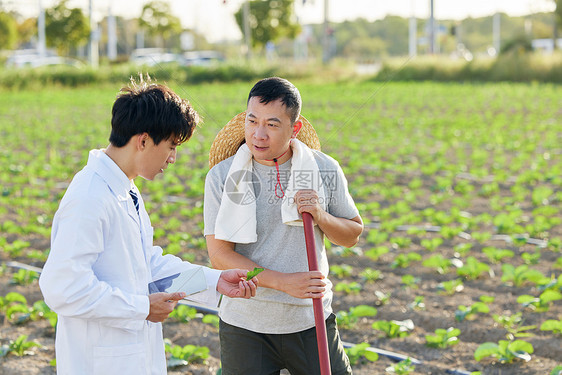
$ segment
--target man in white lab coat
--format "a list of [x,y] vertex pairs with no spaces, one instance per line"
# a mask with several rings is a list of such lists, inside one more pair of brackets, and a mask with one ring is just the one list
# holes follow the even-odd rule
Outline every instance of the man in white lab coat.
[[[113,105],[111,125],[110,145],[104,150],[91,150],[86,168],[77,173],[64,195],[53,221],[50,253],[42,272],[39,283],[46,302],[58,315],[56,338],[57,373],[61,375],[166,374],[166,364],[161,323],[186,294],[181,292],[149,294],[149,283],[198,266],[191,264],[171,255],[162,255],[162,248],[153,245],[153,230],[141,196],[133,181],[138,175],[150,181],[176,161],[176,147],[190,138],[198,120],[197,114],[190,105],[167,87],[146,81],[141,76],[140,81],[122,89]],[[220,271],[203,267],[208,290],[187,297],[199,302],[216,306],[221,293],[231,297],[249,298],[255,295],[257,280],[245,281],[245,270]]]

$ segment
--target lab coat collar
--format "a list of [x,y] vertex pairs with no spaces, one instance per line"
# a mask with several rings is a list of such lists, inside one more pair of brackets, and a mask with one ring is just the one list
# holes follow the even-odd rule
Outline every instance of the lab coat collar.
[[91,166],[104,180],[117,197],[118,201],[123,202],[126,204],[128,214],[140,225],[140,219],[129,193],[131,189],[136,192],[140,200],[140,195],[138,190],[133,181],[128,179],[126,175],[112,159],[101,149],[95,149],[90,151],[87,166]]

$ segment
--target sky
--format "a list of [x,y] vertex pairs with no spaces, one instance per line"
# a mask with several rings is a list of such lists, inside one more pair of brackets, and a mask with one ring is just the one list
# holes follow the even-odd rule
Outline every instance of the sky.
[[[295,9],[299,22],[303,24],[322,23],[324,19],[324,3],[328,3],[328,20],[338,22],[362,17],[372,21],[383,18],[387,15],[398,15],[406,18],[414,15],[419,18],[429,18],[430,0],[304,0],[295,0]],[[184,27],[194,29],[198,32],[206,35],[208,40],[212,42],[227,39],[238,39],[241,35],[233,15],[240,7],[244,0],[168,0],[175,15],[179,17]],[[460,19],[492,15],[497,12],[503,12],[515,17],[532,13],[554,10],[554,0],[434,0],[434,12],[436,19]],[[81,7],[87,15],[90,1],[92,1],[94,20],[101,20],[111,10],[112,14],[132,18],[140,17],[143,5],[150,0],[68,0],[68,7]],[[37,16],[40,2],[45,7],[53,6],[58,0],[2,0],[4,6],[18,11],[26,16]]]

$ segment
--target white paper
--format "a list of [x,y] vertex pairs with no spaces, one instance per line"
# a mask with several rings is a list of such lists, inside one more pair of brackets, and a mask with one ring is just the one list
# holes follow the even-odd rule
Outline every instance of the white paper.
[[168,293],[183,292],[188,296],[203,291],[207,289],[207,282],[202,267],[197,267],[155,281],[149,284],[149,293],[164,292]]

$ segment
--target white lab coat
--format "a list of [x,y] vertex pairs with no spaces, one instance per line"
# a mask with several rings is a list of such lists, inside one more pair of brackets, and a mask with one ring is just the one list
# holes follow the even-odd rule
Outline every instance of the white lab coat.
[[[162,248],[152,245],[153,230],[141,196],[134,185],[114,162],[101,150],[92,150],[86,167],[76,175],[67,190],[53,221],[50,253],[40,278],[39,283],[46,302],[58,315],[56,342],[57,373],[61,375],[166,374],[166,363],[161,324],[146,321],[149,312],[148,283],[195,266],[170,255],[162,256]],[[208,305],[217,306],[219,295],[215,287],[221,272],[203,267],[209,288],[192,299]],[[138,192],[140,206],[140,219],[128,192],[131,188]]]

